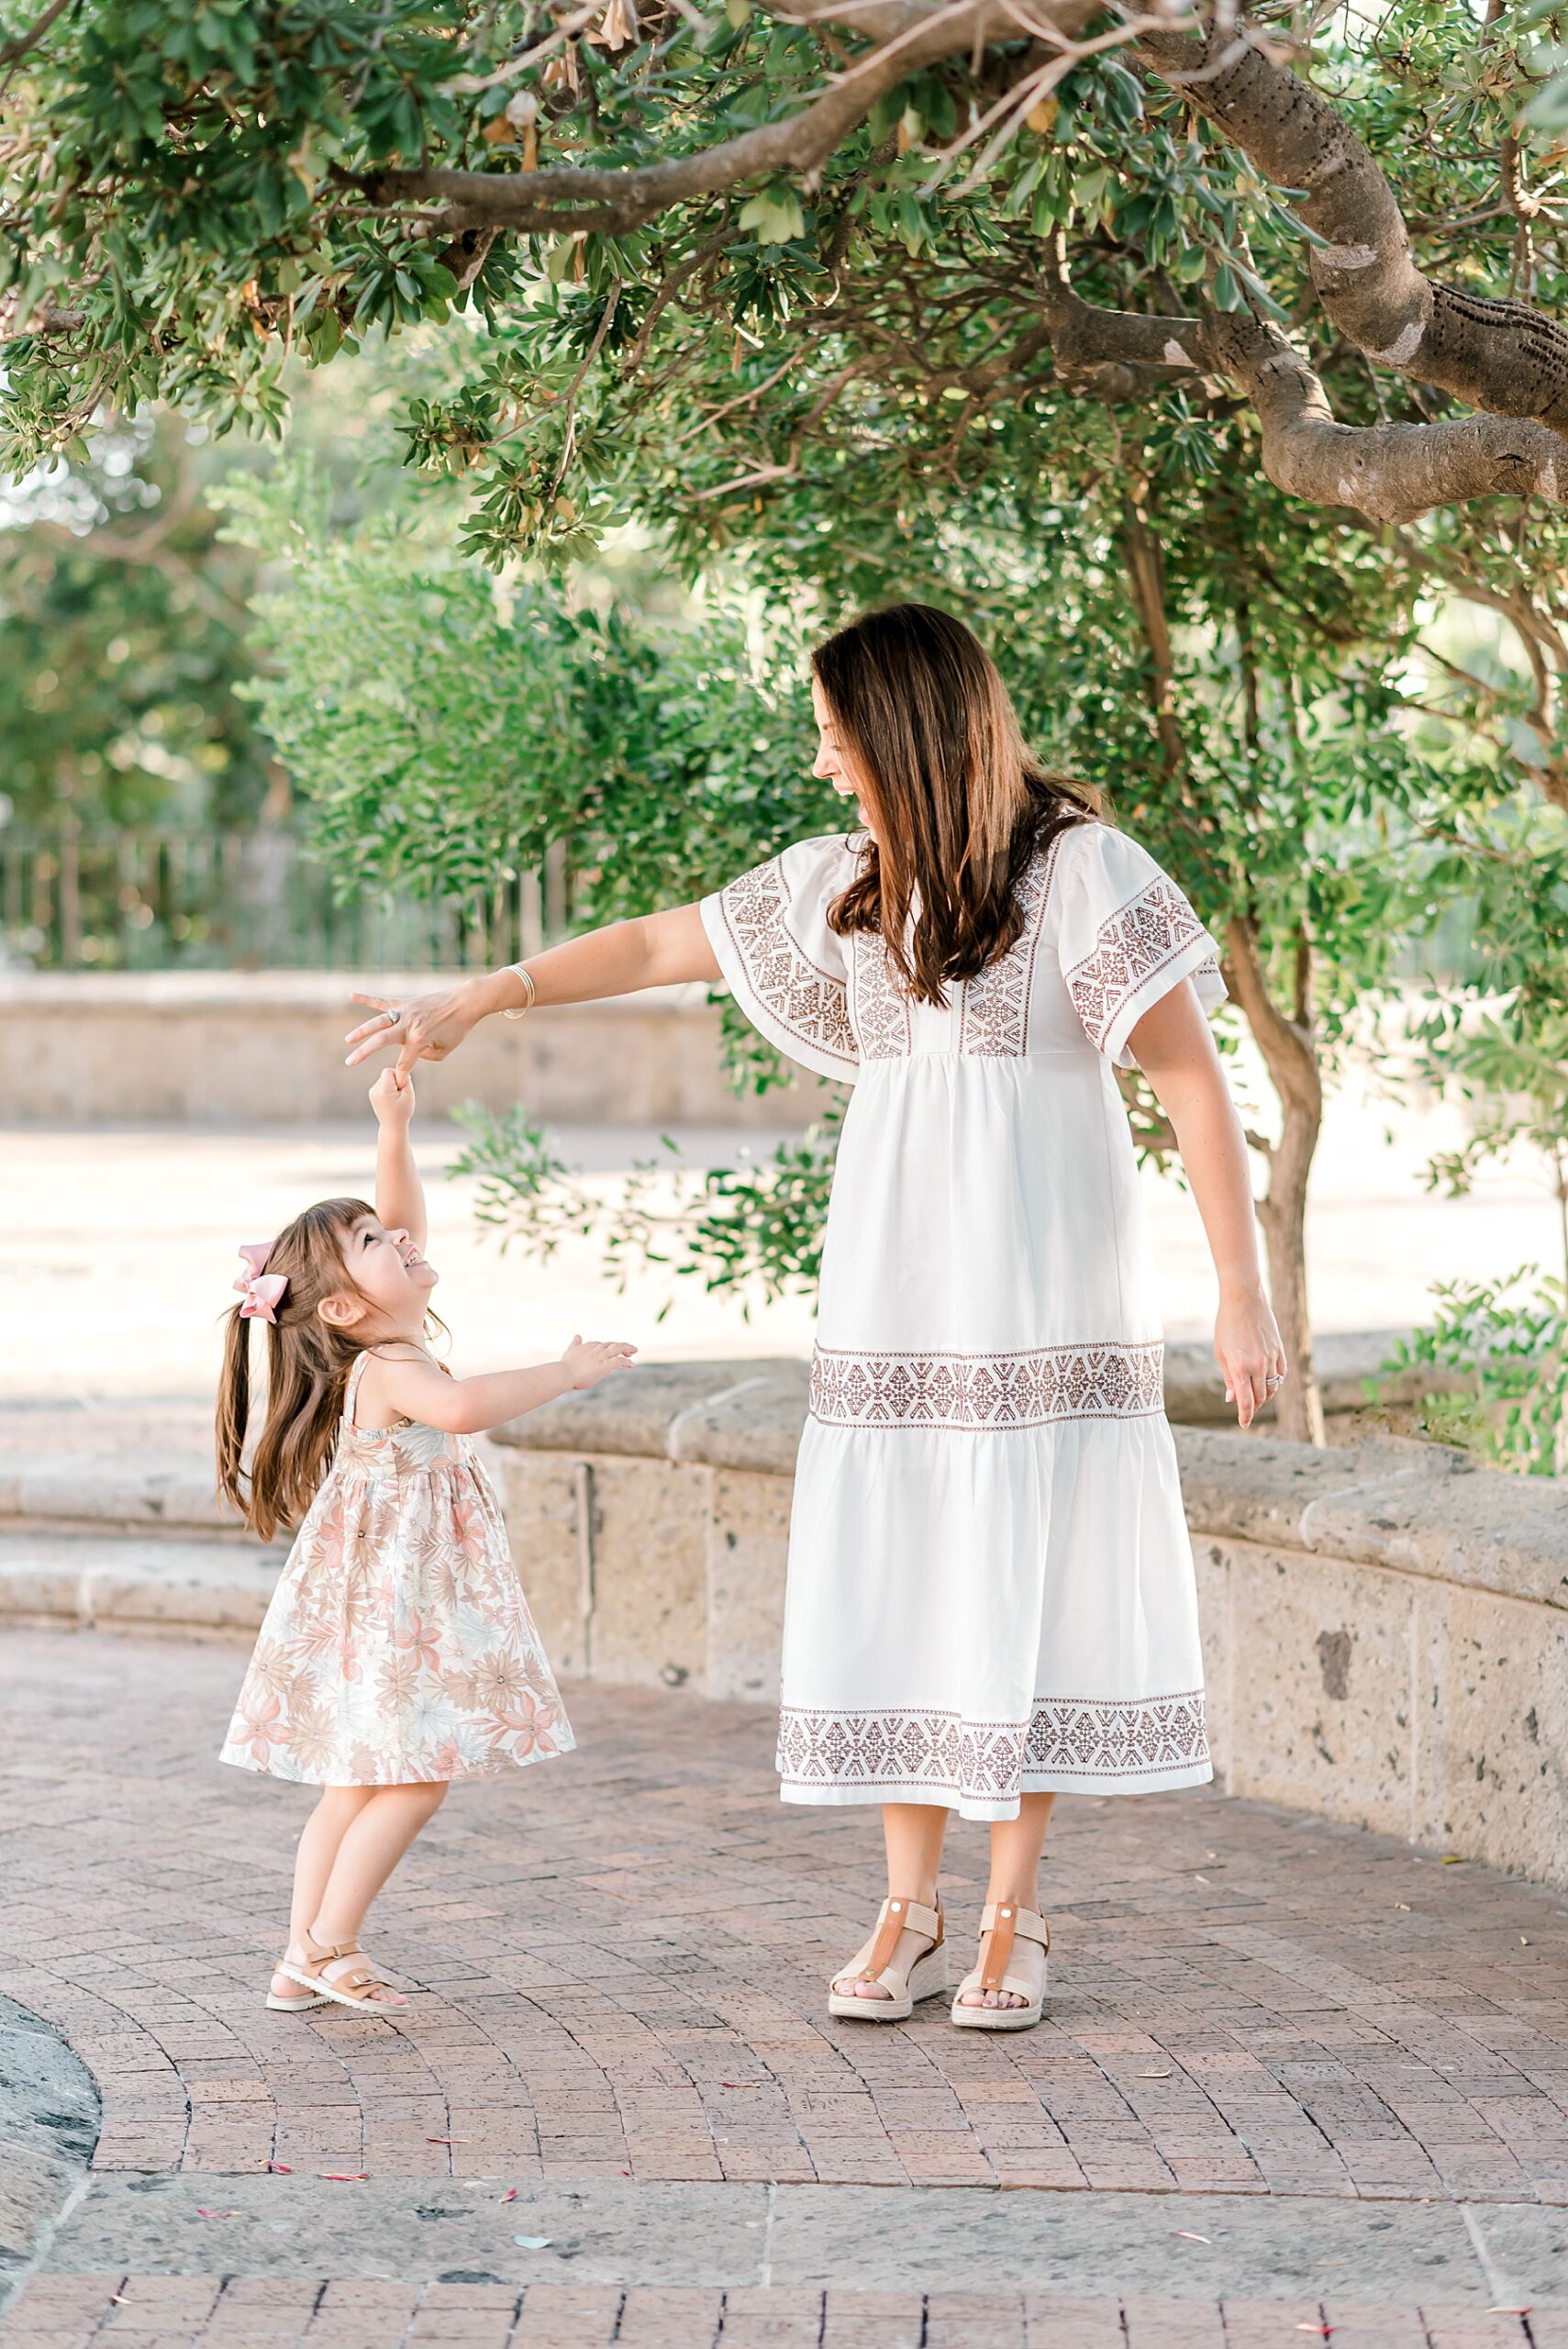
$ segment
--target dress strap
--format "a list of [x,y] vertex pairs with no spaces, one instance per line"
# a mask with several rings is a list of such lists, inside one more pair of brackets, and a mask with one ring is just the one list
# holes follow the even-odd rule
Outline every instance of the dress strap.
[[345,1390],[342,1413],[342,1423],[350,1431],[354,1431],[354,1417],[359,1386],[368,1357],[367,1352],[362,1351],[358,1353],[350,1372]]

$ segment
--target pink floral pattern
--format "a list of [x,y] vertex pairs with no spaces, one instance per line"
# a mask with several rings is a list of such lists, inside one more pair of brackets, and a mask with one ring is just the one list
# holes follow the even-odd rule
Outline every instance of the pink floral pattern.
[[352,1375],[333,1465],[300,1530],[261,1627],[220,1758],[237,1766],[309,1785],[388,1785],[489,1775],[571,1751],[575,1742],[508,1548],[498,1500],[469,1439],[412,1422],[365,1431],[350,1424],[361,1359]]

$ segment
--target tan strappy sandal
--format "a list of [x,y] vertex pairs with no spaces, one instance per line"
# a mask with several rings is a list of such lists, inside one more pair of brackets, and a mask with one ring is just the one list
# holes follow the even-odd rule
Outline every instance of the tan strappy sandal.
[[278,1969],[293,1980],[319,1994],[323,1999],[358,2008],[370,2007],[377,2012],[392,2012],[399,2010],[389,2003],[376,2000],[373,1995],[376,1989],[394,1987],[376,1974],[368,1962],[357,1969],[330,1980],[326,1977],[323,1968],[338,1960],[362,1955],[356,1943],[323,1947],[307,1930],[302,1937],[309,1953],[304,1964],[284,1963]]
[[[282,2012],[301,2012],[312,2010],[328,2002],[319,1987],[313,1985],[308,1990],[294,1996],[278,1995],[272,1987],[270,1979],[265,1999],[266,2009]],[[286,1948],[274,1968],[274,1975],[286,1974],[290,1979],[295,1978],[288,1966]]]
[[[948,1965],[940,1898],[933,1909],[904,1897],[889,1896],[883,1904],[874,1933],[847,1966],[838,1969],[828,1982],[828,2011],[831,2016],[884,2023],[906,2020],[916,2003],[948,1989]],[[900,1935],[906,1929],[932,1939],[932,1948],[916,1958],[906,1978],[892,1963]],[[868,1998],[839,1992],[834,1984],[850,1976],[863,1982],[876,1982],[890,1994],[884,1998]]]
[[[1040,1989],[1037,1993],[1026,1979],[1006,1970],[1016,1937],[1032,1941],[1049,1952],[1051,1936],[1047,1921],[1035,1912],[1013,1903],[986,1903],[981,1918],[982,1939],[989,1938],[984,1956],[961,1983],[951,2011],[956,2026],[993,2031],[1017,2031],[1032,2027],[1041,2020],[1045,1996],[1044,1967]],[[1029,2001],[1020,2007],[991,2007],[963,2004],[964,1994],[977,1990],[1005,1993]]]

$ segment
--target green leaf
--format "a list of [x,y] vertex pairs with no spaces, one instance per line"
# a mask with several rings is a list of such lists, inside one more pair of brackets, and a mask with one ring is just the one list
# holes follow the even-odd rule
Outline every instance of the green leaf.
[[783,244],[805,235],[805,218],[798,197],[786,183],[776,183],[750,198],[740,210],[738,223],[742,231],[751,231],[761,244]]

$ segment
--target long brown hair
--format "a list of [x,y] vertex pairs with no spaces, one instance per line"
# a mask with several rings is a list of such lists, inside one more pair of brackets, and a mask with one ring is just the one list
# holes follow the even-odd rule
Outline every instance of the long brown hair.
[[1017,886],[1031,857],[1064,825],[1101,816],[1101,798],[1092,785],[1046,769],[1027,749],[1003,679],[973,632],[952,615],[922,604],[899,604],[862,615],[816,649],[811,662],[833,719],[869,795],[877,822],[859,874],[828,911],[835,931],[880,930],[892,958],[917,1000],[944,1004],[948,982],[972,977],[1016,941],[1021,922]]
[[286,1275],[288,1286],[275,1307],[276,1323],[267,1325],[266,1413],[248,1472],[242,1464],[251,1402],[249,1319],[238,1305],[228,1314],[217,1420],[217,1480],[220,1492],[263,1540],[271,1540],[280,1523],[295,1523],[309,1508],[334,1447],[350,1372],[364,1346],[364,1337],[336,1329],[318,1316],[317,1306],[326,1296],[355,1293],[348,1264],[349,1241],[355,1226],[376,1211],[362,1200],[341,1197],[306,1208],[277,1236],[267,1261],[267,1274]]

